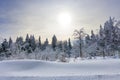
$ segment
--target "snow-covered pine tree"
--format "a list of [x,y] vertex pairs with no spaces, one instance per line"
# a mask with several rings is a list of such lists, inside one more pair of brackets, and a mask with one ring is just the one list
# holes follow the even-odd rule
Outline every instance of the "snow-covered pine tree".
[[91,40],[89,35],[87,33],[87,36],[85,38],[85,43],[87,47],[90,45]]
[[52,37],[52,47],[55,52],[57,44],[57,39],[55,35]]
[[41,37],[39,36],[38,48],[41,49],[42,44],[41,43]]
[[91,41],[92,43],[96,42],[96,37],[92,29],[91,32]]
[[100,39],[104,37],[104,28],[103,30],[102,25],[100,25],[99,36]]
[[4,39],[3,43],[2,41],[2,47],[1,45],[2,49],[1,47],[3,53],[2,57],[4,57],[8,58],[11,54],[9,48],[9,44],[7,40],[8,39]]
[[70,51],[72,48],[71,41],[69,37],[68,42],[68,47]]
[[2,44],[2,48],[3,52],[7,52],[7,50],[9,47],[9,42],[8,44],[7,39],[4,39],[3,43]]
[[68,40],[68,54],[70,58],[71,52],[72,47],[70,37]]
[[19,54],[22,50],[23,45],[24,41],[23,42],[23,37],[19,36],[21,37],[17,37],[15,44],[16,46],[16,54]]
[[23,43],[23,37],[19,36],[21,37],[17,37],[16,42],[17,44],[22,45]]
[[29,41],[29,35],[27,33],[25,41],[27,44]]
[[42,48],[42,50],[45,50],[49,43],[48,38],[46,38],[46,40],[43,45]]
[[46,40],[44,44],[46,46],[48,46],[49,42],[47,37]]
[[31,34],[29,41],[29,45],[32,49],[34,51],[36,47],[36,44],[34,35],[32,36]]
[[9,41],[9,48],[10,48],[13,42],[10,36]]

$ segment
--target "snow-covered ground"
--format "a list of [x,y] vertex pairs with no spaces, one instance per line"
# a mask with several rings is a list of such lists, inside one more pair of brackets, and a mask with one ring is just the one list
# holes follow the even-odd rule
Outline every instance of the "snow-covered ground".
[[66,63],[58,62],[41,61],[39,60],[11,60],[1,61],[0,64],[0,80],[120,80],[120,59],[96,59],[92,60],[76,60],[74,63],[74,60],[70,60],[72,61]]

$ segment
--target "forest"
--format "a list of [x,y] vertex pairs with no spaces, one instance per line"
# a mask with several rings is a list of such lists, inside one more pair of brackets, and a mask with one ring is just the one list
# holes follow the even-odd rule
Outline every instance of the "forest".
[[90,59],[98,57],[104,57],[102,58],[109,57],[114,57],[112,58],[120,57],[120,21],[115,20],[115,18],[111,18],[111,17],[103,24],[105,25],[100,25],[99,31],[96,35],[92,29],[90,34],[85,33],[83,28],[82,28],[78,30],[73,30],[73,34],[74,40],[72,40],[69,38],[65,41],[60,41],[58,40],[56,35],[53,35],[51,43],[49,41],[46,37],[46,39],[43,44],[41,41],[41,37],[39,35],[39,39],[37,39],[32,35],[27,34],[25,40],[24,40],[22,36],[18,37],[17,36],[15,43],[10,36],[9,40],[5,39],[4,40],[0,45],[0,60],[11,59],[30,59],[47,60],[54,61],[58,60],[64,62],[65,62],[70,58],[75,58],[79,57],[83,59]]

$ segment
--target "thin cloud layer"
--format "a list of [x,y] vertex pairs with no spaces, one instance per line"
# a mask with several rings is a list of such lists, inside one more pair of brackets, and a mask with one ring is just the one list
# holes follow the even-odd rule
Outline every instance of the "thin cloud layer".
[[[80,29],[78,28],[83,27],[85,28],[87,33],[91,33],[90,32],[91,29],[95,30],[98,29],[100,24],[102,24],[111,16],[115,17],[119,19],[120,17],[119,12],[120,14],[120,11],[116,8],[120,7],[120,1],[118,0],[18,0],[0,0],[0,35],[5,37],[7,38],[11,36],[12,37],[15,39],[18,36],[23,36],[25,37],[27,33],[32,34],[36,35],[34,36],[39,36],[39,35],[50,38],[55,34],[61,39],[66,39],[69,37],[71,37],[74,30],[75,29]],[[65,30],[63,31],[57,20],[58,14],[64,12],[68,12],[70,13],[72,17],[72,21],[70,27],[69,27],[70,29],[69,30]]]

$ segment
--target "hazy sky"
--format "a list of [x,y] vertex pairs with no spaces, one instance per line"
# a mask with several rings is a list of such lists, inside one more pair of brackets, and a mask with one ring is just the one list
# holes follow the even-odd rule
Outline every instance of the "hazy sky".
[[[40,35],[42,38],[42,40],[46,40],[44,39],[47,38],[50,40],[53,35],[56,34],[57,38],[61,40],[63,40],[67,39],[72,36],[74,29],[80,29],[81,27],[85,27],[84,28],[87,33],[90,33],[91,28],[92,29],[97,32],[97,29],[99,29],[99,25],[101,24],[103,25],[106,20],[111,16],[117,18],[115,19],[120,19],[120,9],[119,11],[120,5],[120,0],[0,0],[0,37],[9,38],[10,36],[14,39],[18,36],[23,36],[25,39],[26,34],[34,34],[36,38]],[[63,27],[63,26],[59,24],[58,19],[59,14],[63,13],[65,12],[69,13],[69,14],[71,18],[71,22],[69,26]]]

